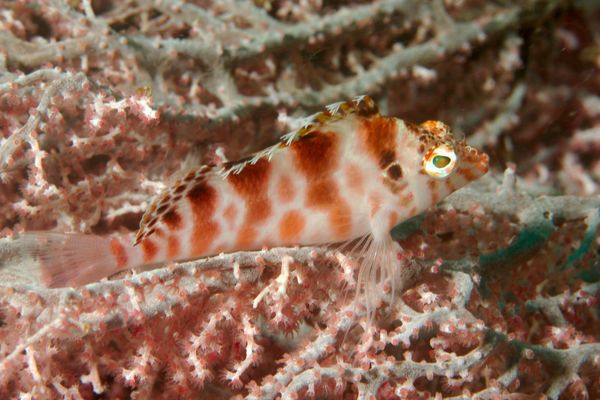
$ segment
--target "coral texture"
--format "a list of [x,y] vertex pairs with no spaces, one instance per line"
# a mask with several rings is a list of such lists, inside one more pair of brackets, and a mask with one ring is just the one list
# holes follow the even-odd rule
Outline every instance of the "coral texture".
[[[600,393],[600,10],[595,1],[519,0],[234,1],[124,0],[0,0],[0,398],[44,399],[209,398],[483,399],[502,398],[599,399]],[[432,210],[397,227],[393,233],[404,250],[399,256],[414,278],[402,292],[388,293],[373,317],[353,301],[357,263],[350,255],[328,247],[276,249],[230,254],[133,272],[79,288],[47,289],[40,285],[37,263],[27,257],[11,238],[23,231],[50,230],[105,234],[136,229],[145,207],[174,173],[190,165],[242,157],[269,144],[302,117],[329,103],[362,94],[372,95],[386,114],[417,122],[436,118],[467,134],[467,141],[491,154],[492,173],[452,196]]]

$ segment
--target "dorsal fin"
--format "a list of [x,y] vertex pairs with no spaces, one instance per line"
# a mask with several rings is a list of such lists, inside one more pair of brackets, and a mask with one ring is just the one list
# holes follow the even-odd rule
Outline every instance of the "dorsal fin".
[[366,117],[374,116],[379,114],[378,108],[372,97],[365,95],[355,97],[349,101],[341,101],[327,105],[324,110],[311,115],[303,119],[300,127],[282,136],[281,143],[289,145],[299,138],[317,130],[330,123],[341,120],[351,114],[354,114]]
[[375,102],[370,96],[364,95],[356,97],[349,101],[343,101],[330,104],[326,106],[324,110],[311,115],[301,120],[300,125],[297,129],[285,134],[281,137],[279,142],[258,152],[247,158],[236,162],[225,163],[219,172],[222,176],[226,177],[230,174],[239,174],[247,164],[254,164],[259,160],[263,158],[271,159],[278,150],[286,148],[296,141],[309,134],[320,129],[326,125],[343,119],[349,115],[354,114],[365,117],[375,116],[379,114],[378,108]]
[[153,199],[147,208],[140,222],[140,226],[136,234],[134,245],[138,244],[143,240],[153,234],[160,220],[168,224],[174,221],[169,221],[169,217],[175,209],[177,202],[186,195],[188,191],[198,183],[198,181],[206,179],[207,175],[214,167],[213,165],[201,165],[201,166],[189,168],[176,174],[177,176],[169,186]]

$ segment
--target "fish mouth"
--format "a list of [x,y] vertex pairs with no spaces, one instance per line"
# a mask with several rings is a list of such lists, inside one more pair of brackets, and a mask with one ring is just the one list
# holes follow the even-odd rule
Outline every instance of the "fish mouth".
[[470,181],[477,179],[486,174],[489,170],[489,155],[473,147],[467,146],[466,151],[461,152],[461,156],[463,163],[463,170],[467,177],[467,180]]

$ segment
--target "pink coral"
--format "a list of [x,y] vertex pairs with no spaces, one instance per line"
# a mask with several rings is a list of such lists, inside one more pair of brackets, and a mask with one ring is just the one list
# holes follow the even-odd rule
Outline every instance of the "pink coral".
[[[600,278],[598,272],[600,210],[600,106],[599,9],[591,2],[534,1],[441,1],[381,0],[373,2],[327,1],[75,1],[49,0],[40,2],[0,1],[0,224],[4,238],[0,242],[0,397],[7,398],[382,398],[600,398]],[[354,301],[355,259],[328,248],[274,249],[225,255],[129,273],[80,288],[51,290],[40,286],[37,267],[10,238],[25,230],[56,230],[103,234],[136,228],[149,201],[176,171],[208,160],[241,157],[268,144],[299,117],[328,103],[364,93],[374,95],[387,113],[413,121],[437,118],[469,134],[467,140],[490,153],[495,170],[489,176],[450,197],[435,209],[396,228],[394,234],[405,251],[399,256],[414,278],[402,292],[388,293],[372,319]]]

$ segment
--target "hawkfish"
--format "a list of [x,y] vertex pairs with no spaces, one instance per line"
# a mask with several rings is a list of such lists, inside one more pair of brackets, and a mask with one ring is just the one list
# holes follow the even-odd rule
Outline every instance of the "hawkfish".
[[137,233],[102,236],[83,234],[37,233],[26,236],[36,241],[44,284],[51,287],[78,286],[104,278],[123,270],[175,260],[186,260],[224,253],[278,247],[349,243],[358,239],[362,246],[359,259],[359,289],[370,305],[374,305],[386,280],[394,280],[400,267],[397,255],[399,246],[390,234],[393,227],[433,206],[448,195],[488,172],[488,156],[455,137],[448,126],[438,121],[427,121],[417,125],[400,119],[381,115],[373,99],[366,95],[348,101],[335,103],[303,120],[300,127],[281,137],[278,143],[240,161],[194,167],[186,171],[150,203],[142,218]]

